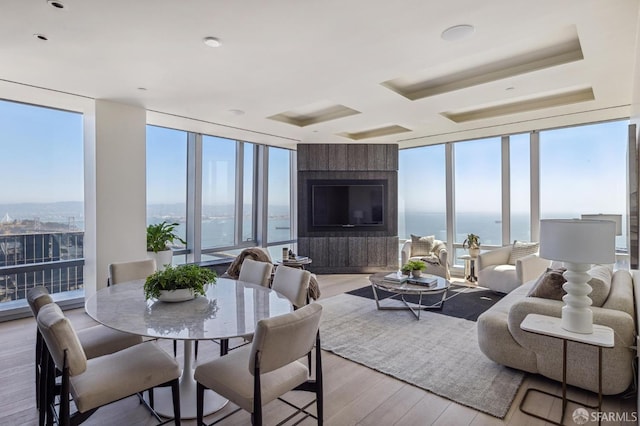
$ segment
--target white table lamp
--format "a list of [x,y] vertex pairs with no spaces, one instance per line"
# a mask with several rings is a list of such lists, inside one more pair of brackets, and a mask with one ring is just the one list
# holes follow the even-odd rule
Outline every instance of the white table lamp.
[[588,283],[590,276],[587,272],[593,263],[606,264],[615,263],[615,222],[602,220],[554,219],[540,220],[540,257],[551,260],[562,261],[567,270],[563,275],[567,281],[562,287],[567,293],[563,298],[565,305],[562,309],[561,325],[565,330],[578,333],[589,334],[593,332],[593,315],[590,307],[592,302],[588,295],[592,292],[592,288]]

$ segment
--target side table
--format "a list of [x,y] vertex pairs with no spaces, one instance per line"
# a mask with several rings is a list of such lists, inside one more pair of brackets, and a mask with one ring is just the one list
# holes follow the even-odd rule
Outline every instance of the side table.
[[[529,388],[524,395],[519,407],[522,412],[532,416],[556,425],[562,425],[566,410],[567,402],[575,403],[587,408],[597,409],[601,412],[602,400],[602,347],[614,347],[614,332],[612,328],[600,325],[593,324],[593,334],[584,334],[567,331],[561,327],[561,318],[535,314],[528,314],[520,326],[522,330],[538,334],[561,339],[563,343],[562,368],[562,408],[560,420],[556,422],[525,410],[523,407],[526,399],[530,392],[535,392],[548,395],[554,398],[561,398],[556,395],[539,389]],[[597,347],[598,351],[598,405],[594,406],[586,405],[574,400],[568,399],[566,394],[567,346],[568,341],[581,343],[592,346]]]
[[475,269],[475,265],[477,257],[473,257],[469,255],[462,255],[458,257],[458,259],[464,260],[465,267],[464,268],[464,275],[466,280],[473,283],[477,282],[477,278]]
[[296,258],[294,259],[279,260],[275,262],[275,265],[282,265],[295,268],[304,269],[306,265],[312,264],[312,259],[308,257],[302,256],[296,256]]

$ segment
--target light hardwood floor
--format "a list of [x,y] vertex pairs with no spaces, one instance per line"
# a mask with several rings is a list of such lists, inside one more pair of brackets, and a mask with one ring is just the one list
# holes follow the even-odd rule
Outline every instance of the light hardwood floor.
[[[518,407],[527,388],[533,386],[561,395],[561,388],[559,384],[535,375],[527,376],[505,419],[499,419],[461,405],[324,351],[323,364],[325,391],[325,424],[338,426],[349,425],[518,425],[544,425],[549,424],[522,413]],[[37,420],[34,397],[34,367],[35,321],[31,318],[0,323],[0,333],[3,343],[0,349],[0,425],[36,425]],[[84,425],[155,425],[155,420],[139,403],[135,396],[99,409]],[[322,275],[318,277],[323,299],[369,284],[366,275]],[[615,412],[629,419],[637,412],[635,397],[626,398],[618,397],[605,397],[603,409],[605,413]],[[526,407],[544,416],[558,417],[562,405],[545,397],[530,396]],[[293,411],[284,404],[276,400],[265,407],[265,425],[275,424]],[[78,329],[95,324],[81,308],[65,312]],[[219,349],[214,342],[205,341],[200,343],[199,360],[207,360],[217,356]],[[251,422],[248,413],[240,411],[224,421],[223,425],[246,425]],[[591,404],[597,403],[595,395],[571,388],[569,396],[573,399]],[[286,398],[295,402],[312,400],[310,394],[302,392],[290,392]],[[228,404],[223,410],[205,419],[209,422],[233,410],[232,404]],[[605,426],[638,424],[637,422],[603,421]],[[567,409],[566,424],[574,424],[570,415],[576,407],[570,404]],[[171,353],[172,343],[168,341],[159,343]],[[305,419],[301,425],[317,424],[311,419]],[[182,425],[195,425],[195,420],[185,420]]]

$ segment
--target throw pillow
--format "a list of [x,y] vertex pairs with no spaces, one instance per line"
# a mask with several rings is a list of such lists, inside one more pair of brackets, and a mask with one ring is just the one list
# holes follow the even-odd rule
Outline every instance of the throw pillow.
[[562,287],[562,286],[566,281],[562,274],[567,270],[563,268],[557,269],[552,269],[548,268],[545,273],[543,273],[532,287],[527,295],[531,297],[536,297],[555,300],[562,300],[562,298],[566,293]]
[[592,300],[592,306],[600,307],[603,306],[609,294],[611,288],[612,274],[612,269],[607,265],[593,265],[591,269],[588,272],[592,278],[587,282],[592,288],[592,292],[588,295]]
[[515,265],[515,261],[521,258],[531,254],[537,253],[539,249],[539,242],[522,242],[516,240],[513,244],[508,264]]
[[434,245],[435,236],[417,236],[412,234],[411,237],[412,242],[411,247],[411,257],[421,256],[425,256],[430,255]]

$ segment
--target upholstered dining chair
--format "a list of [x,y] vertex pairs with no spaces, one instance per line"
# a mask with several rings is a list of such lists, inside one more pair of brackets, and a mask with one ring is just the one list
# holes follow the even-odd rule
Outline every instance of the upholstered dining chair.
[[248,282],[266,287],[268,287],[270,283],[273,266],[272,263],[256,261],[246,257],[242,263],[238,279],[242,281]]
[[[43,338],[46,361],[45,375],[46,385],[46,403],[52,420],[56,404],[59,404],[58,423],[63,426],[82,423],[100,407],[158,386],[171,386],[172,390],[175,424],[180,425],[179,379],[181,372],[177,361],[152,342],[142,343],[116,352],[91,359],[87,359],[74,328],[54,302],[41,307],[37,317],[37,325]],[[56,386],[56,369],[60,371],[62,376],[58,403],[54,395],[54,390]],[[70,401],[71,396],[76,408],[75,413],[71,414]]]
[[145,279],[156,271],[156,264],[155,259],[146,259],[141,260],[113,263],[109,264],[109,284],[114,285],[123,282],[141,279]]
[[[134,345],[142,343],[142,337],[118,331],[98,324],[98,325],[83,329],[77,332],[78,338],[87,358],[89,359],[116,352]],[[35,372],[36,402],[36,406],[40,411],[39,425],[43,425],[45,417],[45,409],[41,405],[41,391],[43,384],[43,380],[42,376],[44,347],[42,336],[38,328],[36,327]],[[47,288],[43,286],[37,286],[27,291],[27,301],[35,319],[42,307],[54,302]]]
[[309,300],[308,292],[311,273],[305,270],[280,265],[276,269],[271,288],[286,297],[292,304],[295,309],[299,308],[308,304]]
[[[205,389],[210,389],[241,407],[217,421],[222,420],[241,409],[251,412],[252,425],[262,425],[262,406],[282,396],[291,390],[315,391],[316,399],[317,416],[305,411],[314,401],[303,406],[285,421],[302,412],[318,420],[318,424],[322,424],[323,410],[322,364],[321,359],[319,325],[322,309],[321,304],[313,303],[290,313],[258,321],[252,345],[243,347],[224,356],[202,364],[196,368],[194,376],[197,382],[197,425],[203,425],[203,398]],[[298,360],[312,350],[315,344],[316,359],[315,380],[310,380],[306,366]]]
[[[108,285],[116,285],[119,283],[136,280],[144,279],[156,272],[156,263],[155,259],[145,259],[140,260],[112,263],[108,266],[109,271]],[[174,356],[177,356],[177,341],[173,340],[173,348]],[[197,356],[197,345],[196,347],[196,358]]]
[[[238,280],[258,285],[265,287],[269,287],[271,282],[271,276],[273,268],[272,264],[268,262],[257,261],[248,257],[243,260],[241,265]],[[242,336],[244,342],[232,348],[229,347],[229,339],[220,339],[220,356],[223,356],[227,354],[229,350],[238,348],[250,342],[252,338],[253,333]],[[197,359],[198,342],[196,341],[195,352],[195,356]]]

